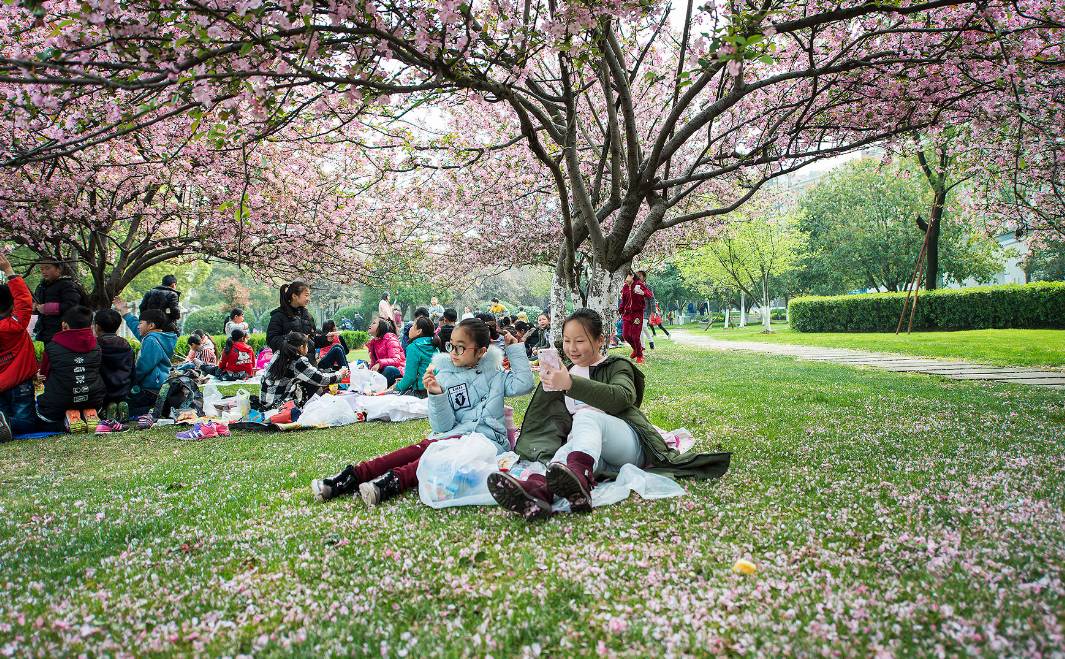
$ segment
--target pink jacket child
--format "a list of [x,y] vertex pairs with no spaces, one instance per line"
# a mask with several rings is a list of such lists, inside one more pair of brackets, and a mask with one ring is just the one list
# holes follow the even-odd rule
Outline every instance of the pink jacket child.
[[261,370],[267,367],[273,356],[273,353],[272,349],[268,347],[264,347],[259,353],[256,360],[255,365],[256,370]]
[[381,338],[372,338],[366,345],[369,355],[370,368],[379,363],[382,369],[388,366],[393,366],[399,369],[401,376],[405,368],[405,355],[398,336],[391,332],[386,332]]

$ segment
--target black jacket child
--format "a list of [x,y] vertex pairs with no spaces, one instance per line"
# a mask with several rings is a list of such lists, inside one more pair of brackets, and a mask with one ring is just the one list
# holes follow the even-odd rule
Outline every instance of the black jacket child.
[[106,389],[105,404],[123,401],[128,396],[132,381],[132,376],[135,362],[133,350],[126,339],[113,333],[103,333],[96,338],[102,354],[100,370],[100,376]]
[[289,315],[283,308],[279,307],[271,312],[266,334],[266,342],[275,354],[280,351],[286,335],[290,332],[294,331],[302,333],[308,336],[308,352],[307,357],[311,364],[317,363],[316,357],[318,349],[324,347],[329,343],[324,334],[315,329],[314,320],[304,307],[297,307],[295,315]]
[[68,310],[85,302],[85,297],[79,285],[70,276],[62,276],[51,282],[42,281],[34,291],[34,301],[41,306],[34,332],[36,340],[46,343],[50,342],[55,334],[61,330],[61,318]]
[[63,330],[54,336],[52,341],[46,345],[41,368],[42,375],[46,378],[44,392],[37,399],[39,414],[52,421],[62,420],[67,410],[98,409],[103,403],[106,392],[104,384],[100,377],[101,352],[91,328]]

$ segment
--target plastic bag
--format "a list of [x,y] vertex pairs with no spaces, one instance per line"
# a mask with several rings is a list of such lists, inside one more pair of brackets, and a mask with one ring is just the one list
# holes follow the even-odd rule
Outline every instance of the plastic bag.
[[388,387],[387,380],[381,373],[370,370],[363,365],[358,365],[354,368],[350,369],[350,373],[349,377],[350,381],[349,390],[358,393],[376,393],[385,391]]
[[656,428],[668,448],[676,449],[679,453],[685,453],[692,448],[695,442],[694,437],[685,427],[670,431],[666,431],[656,427]]
[[363,413],[367,421],[377,420],[395,422],[399,422],[417,419],[423,419],[428,417],[428,400],[411,396],[395,395],[375,396],[355,395],[341,396],[354,411]]
[[647,472],[632,464],[626,464],[621,467],[617,478],[613,481],[598,484],[592,491],[592,507],[599,507],[613,504],[628,498],[631,491],[635,491],[644,499],[656,499],[680,496],[687,494],[685,490],[671,478],[661,475]]
[[223,397],[214,383],[208,383],[202,391],[203,399],[203,409],[205,417],[216,417],[220,414],[216,406],[223,401]]
[[487,487],[487,477],[498,469],[495,444],[481,433],[472,433],[459,438],[443,440],[432,443],[421,457],[417,470],[419,497],[423,503],[433,508],[441,508],[468,505],[496,505]]
[[303,426],[325,427],[340,426],[356,423],[358,419],[354,410],[341,397],[325,394],[311,399],[304,407],[302,413],[298,418],[298,422]]

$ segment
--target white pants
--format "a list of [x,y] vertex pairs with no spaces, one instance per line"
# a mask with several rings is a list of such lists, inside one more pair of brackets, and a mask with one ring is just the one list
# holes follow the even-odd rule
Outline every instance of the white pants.
[[646,345],[648,342],[653,343],[654,337],[650,330],[649,319],[644,319],[641,330],[641,342]]
[[565,463],[568,455],[575,450],[592,456],[595,462],[595,472],[616,471],[625,464],[634,464],[639,467],[645,466],[643,452],[635,431],[623,420],[598,411],[582,410],[574,414],[572,427],[565,444],[558,449],[551,461]]

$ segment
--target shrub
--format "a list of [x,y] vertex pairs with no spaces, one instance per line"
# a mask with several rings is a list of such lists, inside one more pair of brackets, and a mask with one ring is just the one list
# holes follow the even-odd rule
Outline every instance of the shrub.
[[196,330],[201,330],[209,335],[222,334],[224,330],[225,323],[228,319],[229,309],[224,310],[217,307],[210,307],[191,312],[186,318],[183,328],[183,334],[190,334]]
[[[1065,282],[1040,282],[1031,284],[978,287],[962,289],[942,289],[920,292],[912,328],[923,330],[952,330],[998,328],[1065,328]],[[844,296],[795,298],[790,303],[792,329],[803,332],[895,331],[907,295],[903,293],[877,293]]]
[[349,350],[354,350],[359,349],[365,346],[369,339],[368,333],[364,331],[341,331],[340,334],[348,346]]

